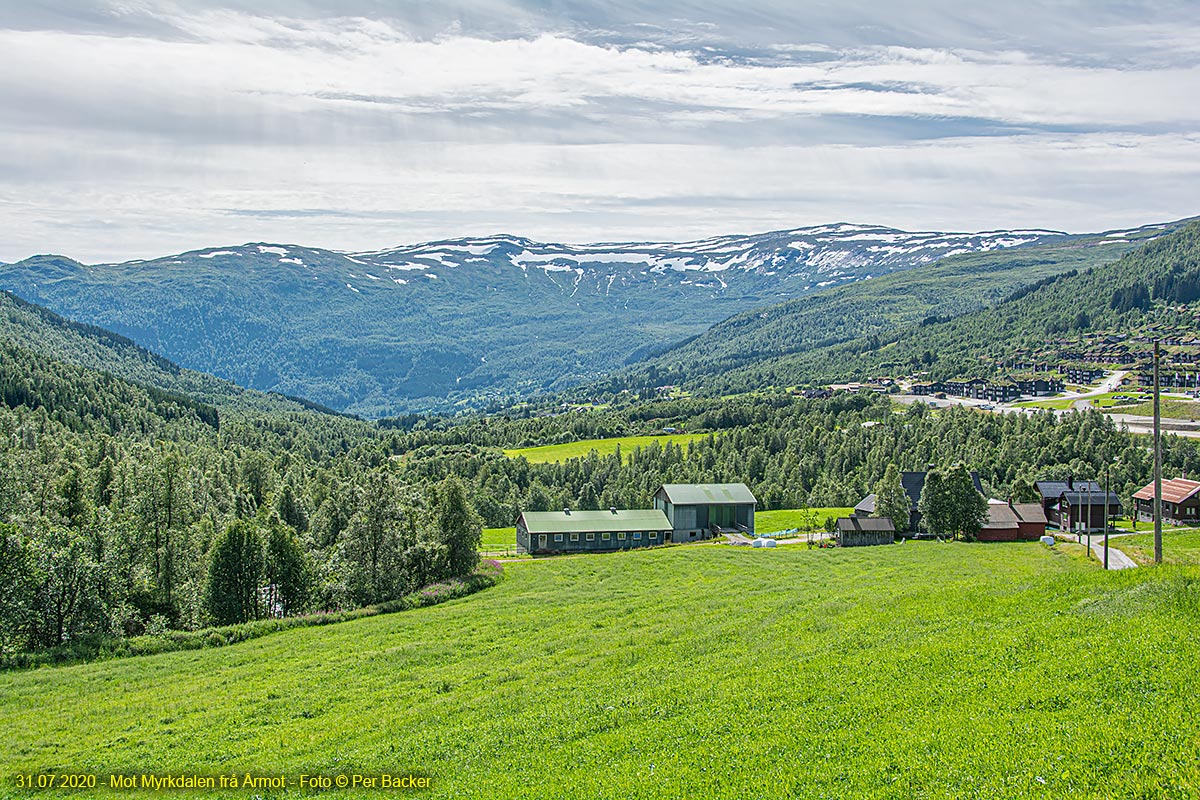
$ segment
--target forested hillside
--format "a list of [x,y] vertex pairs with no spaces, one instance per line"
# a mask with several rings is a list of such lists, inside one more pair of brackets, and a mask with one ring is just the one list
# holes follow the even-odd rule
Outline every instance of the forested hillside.
[[230,412],[245,413],[318,411],[331,412],[305,399],[249,390],[230,381],[186,369],[122,336],[102,328],[69,320],[5,291],[0,291],[0,340],[16,343],[33,353],[91,369],[103,371],[137,384],[182,393]]
[[[666,353],[614,381],[614,385],[679,384],[714,392],[746,391],[754,388],[862,379],[877,374],[903,375],[926,369],[936,379],[986,372],[985,362],[1039,346],[1056,337],[1096,331],[1122,333],[1152,318],[1166,320],[1178,312],[1170,310],[1195,299],[1200,252],[1200,223],[1192,223],[1174,232],[1120,245],[1125,255],[1110,261],[1117,245],[1096,245],[1074,251],[1057,250],[1057,256],[1021,272],[1001,272],[1001,279],[991,283],[951,279],[949,262],[928,269],[941,274],[912,294],[903,289],[924,271],[915,271],[846,288],[814,305],[791,304],[732,319],[678,350]],[[989,293],[997,298],[991,307],[952,315],[938,311],[989,300]],[[822,325],[853,338],[811,341]],[[964,259],[967,270],[984,256]]]
[[[472,571],[477,560],[478,520],[459,482],[405,486],[391,473],[375,425],[300,408],[296,403],[255,393],[230,393],[222,381],[187,372],[104,331],[75,326],[21,303],[8,303],[0,340],[0,661],[23,651],[65,648],[71,652],[97,652],[105,640],[146,632],[244,621],[276,609],[289,614],[349,608],[389,600],[443,578]],[[46,355],[65,345],[86,360],[95,358],[145,379],[205,388],[221,407],[150,383],[144,385]],[[276,587],[268,606],[260,602],[259,587]]]

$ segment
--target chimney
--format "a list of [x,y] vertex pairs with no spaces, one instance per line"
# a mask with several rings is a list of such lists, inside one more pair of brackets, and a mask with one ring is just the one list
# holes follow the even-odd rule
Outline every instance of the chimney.
[[1013,498],[1010,494],[1007,499],[1008,507],[1012,508],[1014,504],[1013,502]]
[[1068,475],[1067,485],[1069,490],[1074,490],[1073,476]]

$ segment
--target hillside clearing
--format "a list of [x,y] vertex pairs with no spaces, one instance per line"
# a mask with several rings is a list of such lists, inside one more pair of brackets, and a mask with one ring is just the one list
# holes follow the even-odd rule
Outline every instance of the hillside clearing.
[[530,463],[549,463],[584,457],[594,450],[601,457],[610,455],[620,448],[627,460],[636,448],[645,448],[656,442],[662,446],[670,442],[686,449],[689,442],[703,438],[710,434],[664,434],[659,435],[620,437],[615,438],[586,440],[562,444],[504,450],[505,455],[511,458],[525,457]]
[[854,550],[673,548],[512,565],[503,584],[478,596],[412,612],[281,634],[230,647],[0,675],[0,757],[11,774],[47,772],[256,772],[264,774],[417,772],[434,779],[428,797],[582,797],[981,796],[1183,796],[1200,786],[1195,750],[1200,731],[1193,704],[1193,669],[1198,650],[1197,571],[1178,567],[1104,574],[1075,554],[1033,545],[911,544]]

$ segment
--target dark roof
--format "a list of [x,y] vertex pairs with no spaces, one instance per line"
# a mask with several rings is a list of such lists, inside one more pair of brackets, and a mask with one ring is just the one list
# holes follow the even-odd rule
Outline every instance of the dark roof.
[[679,505],[742,504],[753,504],[757,502],[750,490],[744,483],[732,483],[730,484],[664,484],[656,494],[663,493],[672,504]]
[[[916,511],[926,480],[927,472],[901,472],[901,483],[911,502],[911,510]],[[976,489],[980,494],[984,494],[978,472],[972,471],[970,475]]]
[[860,532],[864,531],[879,532],[894,532],[894,526],[892,520],[888,518],[864,517],[842,517],[837,519],[837,530],[845,532],[855,531]]
[[[901,472],[901,484],[910,500],[910,513],[917,512],[919,500],[925,484],[927,472],[922,471]],[[867,514],[873,514],[875,510],[876,496],[873,492],[861,500],[855,507],[855,511]],[[978,472],[972,470],[970,474],[975,488],[980,494],[984,494]]]
[[1023,504],[989,503],[988,508],[988,520],[983,526],[983,530],[990,530],[1017,529],[1021,523],[1045,524],[1047,520],[1043,509],[1040,503]]
[[1062,481],[1048,480],[1035,482],[1035,487],[1043,499],[1054,498],[1059,498],[1063,493],[1073,491],[1086,493],[1090,490],[1095,493],[1103,493],[1103,487],[1096,481],[1079,479],[1072,481],[1072,485],[1068,486],[1068,481]]
[[[1105,493],[1101,491],[1089,493],[1085,491],[1075,491],[1071,492],[1063,492],[1060,498],[1066,501],[1068,505],[1075,506],[1087,506],[1088,504],[1101,506],[1105,504]],[[1107,494],[1107,501],[1109,505],[1120,505],[1120,500],[1118,495],[1112,491]]]

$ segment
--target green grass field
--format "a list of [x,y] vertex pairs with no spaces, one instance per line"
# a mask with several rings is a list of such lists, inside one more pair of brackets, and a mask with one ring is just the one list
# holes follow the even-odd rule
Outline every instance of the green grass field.
[[[1163,563],[1171,564],[1200,565],[1200,530],[1192,529],[1164,529],[1163,540]],[[1154,553],[1153,532],[1131,536],[1122,536],[1110,540],[1110,546],[1118,547],[1139,564],[1152,564]]]
[[516,540],[515,526],[505,528],[484,528],[481,543],[481,549],[487,549],[492,547],[515,546]]
[[853,508],[813,508],[806,511],[802,509],[790,509],[767,511],[758,511],[755,515],[755,528],[757,532],[768,533],[796,528],[803,530],[810,526],[810,521],[806,518],[806,514],[811,514],[812,518],[811,524],[818,530],[822,530],[825,518],[831,516],[835,518],[852,515]]
[[[425,609],[271,636],[223,648],[0,675],[0,762],[6,772],[0,796],[32,796],[13,788],[15,774],[192,772],[278,775],[416,773],[429,775],[433,787],[416,796],[469,798],[1084,797],[1188,797],[1200,790],[1200,717],[1195,714],[1195,663],[1200,651],[1200,571],[1177,566],[1106,574],[1072,551],[1033,544],[910,544],[839,550],[684,547],[511,564],[503,583],[476,595]],[[171,797],[286,796],[283,792],[177,791]]]
[[1078,398],[1044,398],[1044,399],[1024,401],[1013,404],[1013,407],[1064,410],[1069,409]]
[[[1160,398],[1160,413],[1162,417],[1177,419],[1193,420],[1200,419],[1200,402],[1177,399]],[[1140,416],[1153,416],[1153,402],[1142,402],[1134,404],[1104,409],[1112,412]]]
[[709,434],[665,434],[657,436],[638,436],[578,441],[564,444],[504,450],[505,455],[511,458],[524,457],[532,463],[549,463],[587,456],[594,449],[601,457],[614,453],[619,446],[627,458],[639,447],[645,447],[656,441],[662,444],[670,442],[686,448],[688,442],[702,438]]

